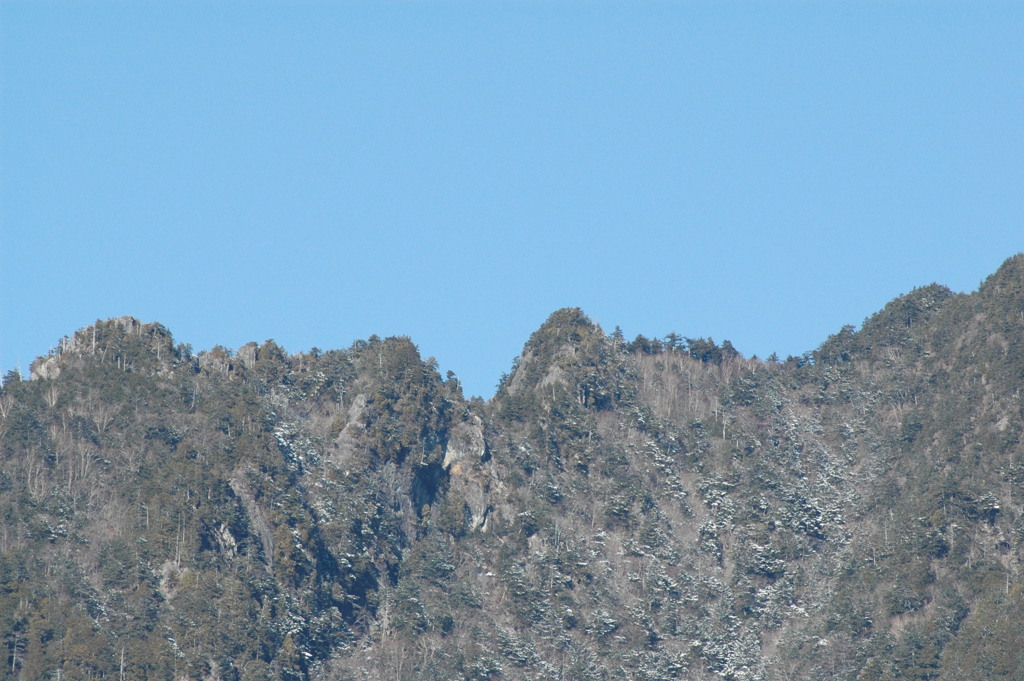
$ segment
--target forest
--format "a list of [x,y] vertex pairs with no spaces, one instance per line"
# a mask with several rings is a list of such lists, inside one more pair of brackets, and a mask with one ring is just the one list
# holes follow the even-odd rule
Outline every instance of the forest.
[[1024,255],[1018,253],[970,294],[932,283],[900,296],[857,326],[847,325],[799,357],[746,358],[728,342],[678,335],[628,340],[617,329],[608,334],[576,307],[558,310],[530,336],[491,400],[466,399],[454,374],[442,375],[408,337],[371,337],[341,349],[290,354],[273,341],[195,352],[161,325],[122,316],[75,331],[33,363],[29,377],[7,372],[0,393],[0,680],[87,679],[166,681],[665,680],[790,681],[796,679],[933,680],[1024,679]]

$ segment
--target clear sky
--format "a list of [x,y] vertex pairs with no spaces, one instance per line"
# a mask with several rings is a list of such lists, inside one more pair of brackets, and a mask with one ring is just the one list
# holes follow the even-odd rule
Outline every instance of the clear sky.
[[128,314],[164,325],[196,350],[274,339],[290,352],[343,347],[370,335],[406,335],[460,378],[468,393],[488,397],[530,334],[558,307],[580,306],[607,331],[729,339],[744,355],[797,354],[813,349],[844,324],[857,324],[898,294],[934,281],[968,292],[1024,244],[1024,2],[298,2],[62,2],[2,0],[0,18],[0,368],[26,366],[63,336],[98,319]]

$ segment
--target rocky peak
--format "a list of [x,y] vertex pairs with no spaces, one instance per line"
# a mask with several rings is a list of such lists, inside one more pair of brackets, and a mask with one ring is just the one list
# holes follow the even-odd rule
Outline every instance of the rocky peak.
[[601,328],[591,320],[578,308],[563,308],[553,313],[529,339],[525,345],[523,352],[507,382],[506,392],[511,395],[541,388],[566,379],[574,366],[578,366],[602,351],[608,342]]
[[90,358],[101,362],[114,361],[124,370],[140,369],[154,360],[157,366],[173,359],[180,359],[180,353],[175,348],[171,334],[163,325],[156,323],[144,323],[132,316],[126,315],[94,323],[60,339],[48,355],[37,358],[30,366],[31,380],[53,379],[60,375],[62,366],[73,359]]

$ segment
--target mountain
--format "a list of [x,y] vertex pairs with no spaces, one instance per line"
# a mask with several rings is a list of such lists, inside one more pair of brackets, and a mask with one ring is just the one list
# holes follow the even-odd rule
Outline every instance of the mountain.
[[33,363],[31,381],[9,372],[0,391],[0,616],[4,679],[310,679],[711,679],[780,681],[794,679],[1024,679],[1024,590],[1021,543],[1024,538],[1024,255],[1016,255],[969,295],[932,284],[895,299],[861,325],[844,327],[806,355],[770,362],[744,358],[729,343],[672,334],[660,340],[606,333],[577,309],[557,310],[531,337],[491,401],[465,400],[455,376],[442,377],[408,338],[371,338],[341,350],[288,354],[272,342],[194,353],[162,326],[127,317],[98,322],[60,341],[55,351]]

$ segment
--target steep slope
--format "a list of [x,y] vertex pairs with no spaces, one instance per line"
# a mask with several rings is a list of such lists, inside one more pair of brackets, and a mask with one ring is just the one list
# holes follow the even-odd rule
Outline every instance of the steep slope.
[[663,340],[607,335],[578,309],[557,310],[532,336],[490,403],[471,403],[403,338],[361,340],[346,350],[288,355],[272,342],[192,355],[163,328],[124,317],[84,328],[34,365],[32,382],[9,375],[0,393],[0,626],[6,651],[5,678],[259,679],[947,679],[1018,678],[1024,674],[1021,569],[1024,404],[1024,256],[1015,256],[970,296],[932,284],[895,299],[858,329],[846,327],[808,354],[779,363],[743,359],[729,344],[670,335]]
[[219,347],[197,357],[172,343],[165,329],[126,318],[96,324],[61,344],[61,353],[35,365],[39,380],[6,382],[3,395],[2,552],[0,597],[9,674],[18,678],[45,678],[58,668],[69,678],[304,678],[312,666],[355,641],[376,609],[378,590],[396,579],[404,551],[414,541],[424,508],[436,498],[444,478],[438,474],[450,431],[459,426],[467,410],[456,387],[444,382],[407,339],[370,339],[346,351],[288,357],[272,342],[244,347],[233,356]]

